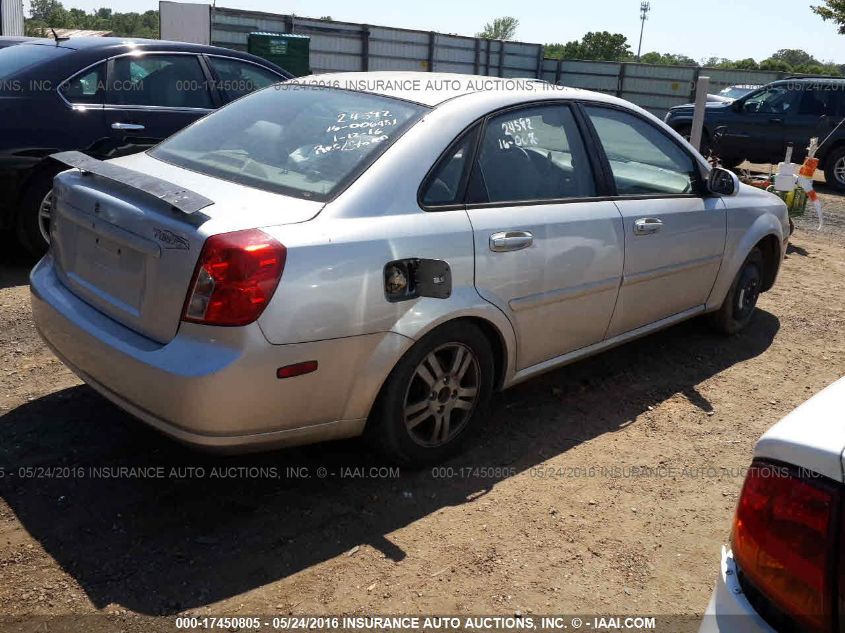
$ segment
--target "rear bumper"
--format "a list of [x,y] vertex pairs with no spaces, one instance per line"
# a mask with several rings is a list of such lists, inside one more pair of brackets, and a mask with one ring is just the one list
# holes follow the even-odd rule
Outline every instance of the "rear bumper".
[[698,633],[776,633],[761,617],[747,600],[738,581],[736,567],[732,554],[727,548],[723,547],[719,576]]
[[[360,435],[370,408],[384,379],[412,341],[393,332],[289,345],[270,345],[256,324],[239,328],[221,328],[182,323],[176,337],[165,346],[135,333],[83,302],[62,285],[55,273],[52,259],[48,254],[31,273],[32,306],[35,323],[40,335],[61,360],[89,385],[129,413],[182,442],[214,449],[245,450],[307,443]],[[276,379],[276,368],[309,360],[319,361],[317,372],[283,380]]]

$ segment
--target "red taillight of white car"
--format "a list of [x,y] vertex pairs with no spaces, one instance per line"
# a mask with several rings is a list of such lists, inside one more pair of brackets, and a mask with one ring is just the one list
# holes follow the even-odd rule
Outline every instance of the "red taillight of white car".
[[286,247],[264,232],[256,229],[213,235],[204,244],[191,284],[183,313],[183,321],[222,326],[242,326],[253,322],[259,317],[272,298],[283,272],[286,259]]
[[808,473],[809,477],[801,477],[798,471],[784,466],[755,461],[746,478],[736,513],[732,538],[732,549],[736,563],[744,578],[780,613],[796,621],[802,630],[824,632],[833,631],[837,538],[836,530],[839,498],[838,489],[822,478]]

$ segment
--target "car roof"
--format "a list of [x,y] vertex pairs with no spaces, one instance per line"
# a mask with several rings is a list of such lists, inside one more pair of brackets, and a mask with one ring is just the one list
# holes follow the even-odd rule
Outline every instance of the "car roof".
[[772,83],[783,83],[787,82],[791,84],[800,83],[805,83],[816,84],[826,82],[841,84],[845,84],[845,77],[833,77],[825,75],[820,75],[816,76],[794,76],[785,78]]
[[845,378],[842,378],[800,406],[764,434],[757,444],[755,456],[779,461],[805,468],[840,482],[845,482],[843,474],[843,453],[845,449],[845,427],[842,423],[841,413],[845,405]]
[[407,71],[378,71],[374,72],[354,72],[311,75],[293,80],[293,82],[354,90],[407,100],[433,107],[458,98],[481,93],[506,92],[523,97],[534,94],[534,98],[553,95],[600,101],[621,101],[607,95],[579,89],[557,86],[536,78],[508,78],[450,73]]
[[227,49],[190,43],[129,37],[115,37],[111,36],[105,37],[81,36],[61,39],[57,42],[51,38],[38,38],[25,42],[26,45],[57,46],[74,50],[87,50],[121,48],[139,48],[153,50],[163,48],[197,52],[202,52],[207,50],[230,51]]
[[87,37],[83,36],[61,39],[57,42],[50,38],[36,38],[17,45],[21,47],[42,46],[51,46],[74,51],[74,56],[86,60],[84,63],[91,63],[97,60],[135,51],[155,52],[178,52],[227,56],[250,61],[264,66],[288,78],[293,77],[290,73],[267,60],[245,52],[214,46],[164,40],[126,37]]

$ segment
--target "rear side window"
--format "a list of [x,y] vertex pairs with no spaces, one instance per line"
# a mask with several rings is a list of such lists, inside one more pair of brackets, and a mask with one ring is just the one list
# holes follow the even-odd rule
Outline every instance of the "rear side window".
[[808,85],[806,90],[802,90],[797,112],[798,115],[817,116],[836,116],[839,110],[838,103],[841,97],[842,92],[837,90],[837,86],[831,85],[813,84],[815,85]]
[[102,63],[92,69],[86,70],[70,79],[60,86],[60,91],[66,100],[72,104],[83,104],[100,105],[104,103],[105,74],[106,64]]
[[74,51],[55,45],[19,44],[0,49],[0,79],[12,78],[27,69],[39,64],[53,61]]
[[213,56],[207,56],[208,61],[217,76],[217,85],[226,98],[231,101],[252,92],[269,86],[279,82],[282,78],[270,71],[254,64],[233,59]]
[[175,108],[197,108],[210,109],[214,107],[208,89],[208,83],[197,56],[190,54],[184,55],[150,55],[138,57],[130,56],[119,57],[114,60],[113,74],[109,81],[108,103],[118,105],[170,107]]
[[619,110],[599,107],[585,107],[586,111],[597,133],[609,162],[618,195],[679,194],[694,194],[700,176],[694,159],[671,139],[650,123],[634,115]]
[[516,109],[491,117],[485,125],[472,180],[479,185],[471,188],[473,192],[469,202],[522,202],[589,197],[597,195],[590,163],[574,117],[567,105],[550,105]]
[[292,83],[283,83],[246,96],[235,103],[219,110],[173,136],[150,152],[154,157],[195,171],[258,188],[315,200],[326,200],[346,186],[428,109],[423,106],[397,99],[344,90]]
[[469,165],[475,145],[479,127],[477,124],[471,131],[467,132],[450,148],[437,165],[427,180],[421,200],[423,206],[438,206],[458,204],[463,203],[466,181],[469,171]]

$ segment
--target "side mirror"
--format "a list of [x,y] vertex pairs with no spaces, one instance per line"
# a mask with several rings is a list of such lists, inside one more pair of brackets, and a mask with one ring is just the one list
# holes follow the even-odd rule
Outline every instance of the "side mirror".
[[724,168],[716,167],[711,170],[708,179],[708,190],[715,195],[724,196],[732,196],[738,194],[740,187],[740,183],[736,174]]

